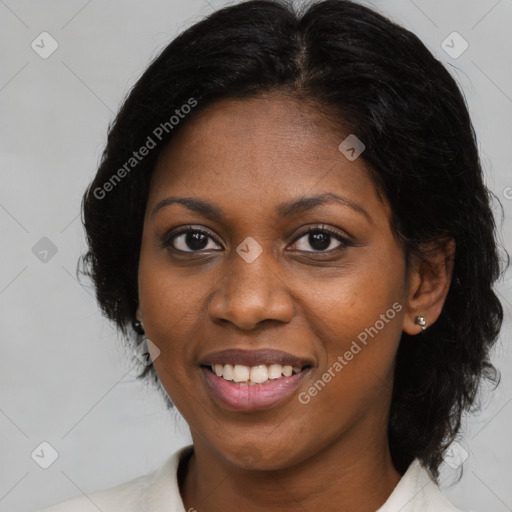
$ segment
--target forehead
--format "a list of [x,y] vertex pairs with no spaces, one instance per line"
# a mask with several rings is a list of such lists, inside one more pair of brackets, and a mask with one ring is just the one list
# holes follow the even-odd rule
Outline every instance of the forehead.
[[283,95],[274,94],[250,99],[224,99],[210,105],[184,124],[161,155],[151,179],[150,203],[170,190],[190,196],[207,193],[210,198],[248,201],[266,204],[306,194],[337,192],[364,199],[366,204],[380,200],[362,157],[350,162],[337,148],[348,134],[343,132],[311,105]]

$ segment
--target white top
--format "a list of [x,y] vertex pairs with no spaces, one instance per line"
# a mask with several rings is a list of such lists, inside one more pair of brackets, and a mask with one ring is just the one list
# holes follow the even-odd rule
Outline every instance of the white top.
[[[114,487],[77,498],[71,499],[43,510],[42,512],[104,512],[186,512],[179,491],[177,476],[177,471],[180,459],[192,449],[192,444],[178,450],[168,458],[161,468],[150,473]],[[387,500],[376,512],[463,512],[451,505],[441,492],[424,467],[415,458]]]

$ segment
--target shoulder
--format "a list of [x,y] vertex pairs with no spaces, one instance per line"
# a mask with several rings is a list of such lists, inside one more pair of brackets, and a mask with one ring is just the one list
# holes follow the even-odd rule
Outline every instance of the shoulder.
[[422,466],[417,458],[411,464],[391,494],[386,502],[377,512],[465,512],[453,506],[443,494],[435,482],[431,477],[427,469]]
[[141,494],[152,474],[153,473],[134,479],[117,486],[100,491],[70,499],[45,509],[41,512],[98,512],[98,510],[103,510],[111,512],[123,510],[127,512],[135,509],[131,508],[141,499]]
[[152,504],[151,510],[158,512],[165,509],[152,506],[161,505],[167,510],[168,505],[174,505],[174,502],[181,503],[177,481],[177,467],[182,456],[190,450],[191,446],[181,448],[171,455],[159,469],[116,486],[61,502],[38,512],[97,512],[101,510],[105,512],[138,512],[147,509],[146,504]]

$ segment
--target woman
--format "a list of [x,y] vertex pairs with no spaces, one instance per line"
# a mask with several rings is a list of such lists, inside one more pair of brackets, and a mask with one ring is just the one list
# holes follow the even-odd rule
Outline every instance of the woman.
[[130,93],[111,128],[101,165],[82,202],[89,249],[83,260],[83,272],[93,277],[103,314],[115,322],[136,350],[144,340],[151,358],[140,377],[152,380],[189,423],[194,444],[171,455],[161,470],[108,490],[49,508],[52,512],[96,510],[172,511],[291,510],[361,512],[456,511],[435,486],[443,456],[459,431],[462,413],[473,405],[482,378],[497,379],[488,357],[502,322],[502,308],[492,288],[500,273],[494,223],[468,110],[456,83],[416,36],[367,8],[346,0],[328,0],[312,5],[301,14],[280,2],[249,1],[218,11],[178,36],[149,67]]

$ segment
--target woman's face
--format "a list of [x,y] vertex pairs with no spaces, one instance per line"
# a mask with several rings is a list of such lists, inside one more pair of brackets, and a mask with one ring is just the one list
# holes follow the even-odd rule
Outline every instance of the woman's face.
[[[192,429],[193,440],[238,467],[284,468],[308,458],[336,443],[348,442],[357,449],[385,440],[392,385],[394,359],[401,336],[406,309],[407,275],[404,256],[391,231],[389,205],[379,197],[360,157],[351,161],[337,148],[348,134],[339,135],[314,110],[283,96],[273,95],[249,100],[223,100],[209,107],[181,128],[160,159],[152,177],[145,218],[139,272],[139,316],[143,321],[147,337],[161,351],[153,363],[165,389]],[[212,372],[209,364],[217,363],[223,377]],[[170,199],[192,198],[187,206]],[[303,370],[289,376],[289,366]]]

